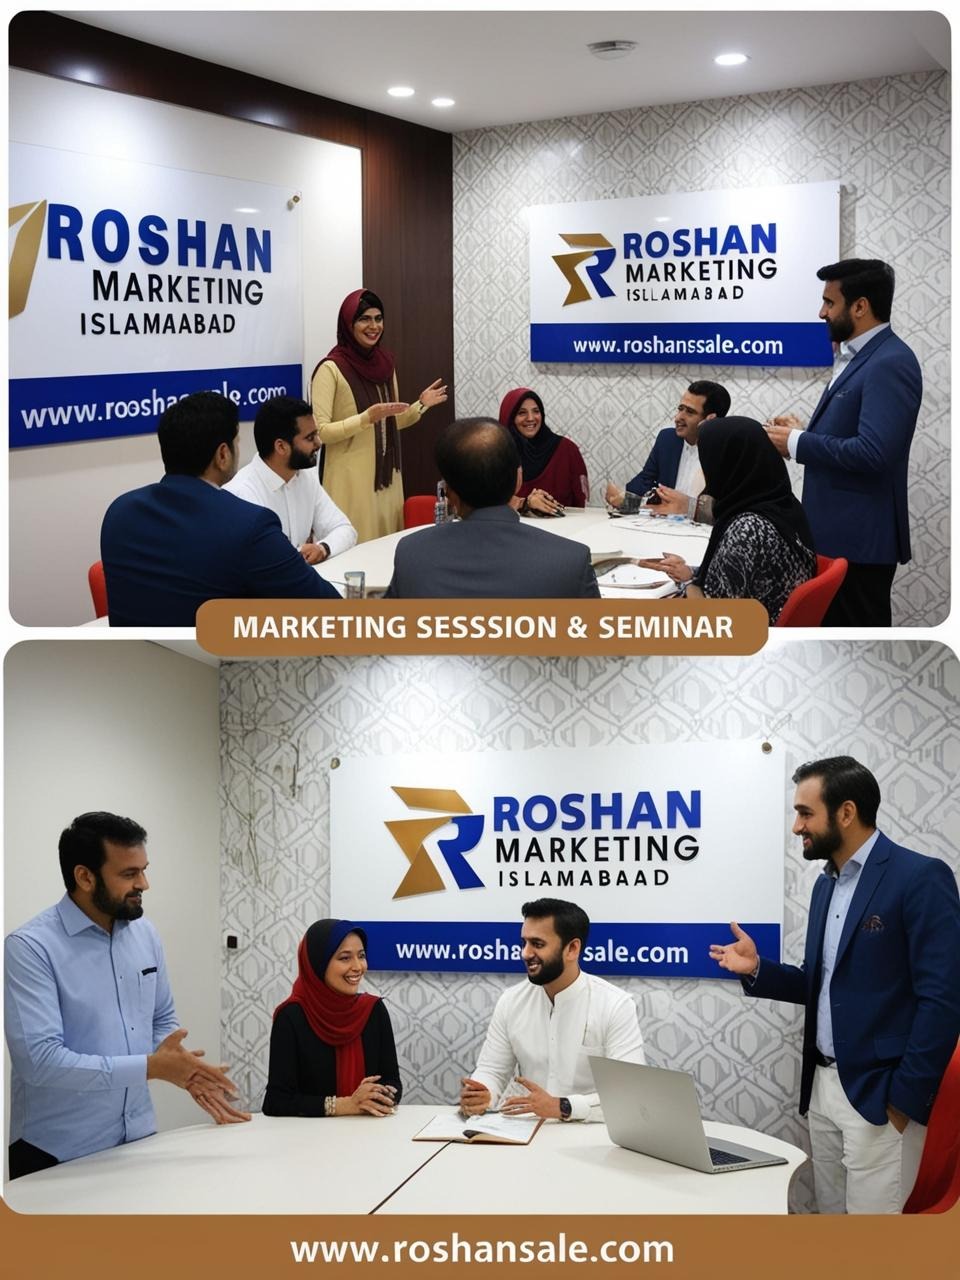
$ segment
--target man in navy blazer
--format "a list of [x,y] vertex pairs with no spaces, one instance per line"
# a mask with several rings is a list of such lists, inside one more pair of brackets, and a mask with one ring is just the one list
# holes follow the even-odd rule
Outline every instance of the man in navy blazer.
[[820,315],[839,350],[833,374],[804,432],[793,414],[773,419],[767,430],[780,451],[805,466],[802,501],[819,555],[848,559],[847,576],[824,619],[824,626],[891,626],[890,592],[897,564],[911,559],[907,489],[909,452],[921,402],[922,376],[914,353],[889,327],[895,280],[892,267],[879,260],[849,259],[821,268],[816,274],[824,283]]
[[461,520],[412,532],[396,545],[393,576],[384,596],[392,598],[583,598],[600,596],[588,549],[584,545],[525,524],[509,503],[522,481],[519,453],[509,433],[491,418],[459,419],[444,430],[434,447],[437,466],[447,486],[448,504]]
[[[692,506],[704,485],[697,452],[699,432],[703,423],[713,418],[727,416],[731,402],[730,394],[722,385],[706,380],[692,382],[681,396],[675,414],[673,427],[664,428],[656,436],[653,447],[640,472],[627,483],[626,492],[641,497],[659,486],[681,493],[669,495],[676,500],[682,495]],[[618,508],[624,505],[624,491],[609,483],[605,496],[607,503]]]
[[805,1005],[799,1112],[808,1114],[817,1197],[821,1213],[899,1213],[913,1185],[933,1101],[960,1034],[960,898],[954,873],[946,863],[896,845],[875,827],[881,792],[873,774],[851,757],[833,757],[805,764],[795,772],[794,833],[802,838],[804,859],[826,862],[813,890],[802,967],[759,957],[752,940],[735,924],[730,925],[738,941],[709,948],[720,966],[740,975],[746,994]]
[[158,439],[166,474],[160,482],[122,495],[111,504],[102,523],[100,543],[111,626],[194,627],[197,608],[209,598],[339,598],[339,593],[310,567],[284,535],[278,517],[271,511],[240,499],[220,488],[236,473],[239,411],[232,400],[211,392],[199,392],[181,399],[167,409],[158,423]]

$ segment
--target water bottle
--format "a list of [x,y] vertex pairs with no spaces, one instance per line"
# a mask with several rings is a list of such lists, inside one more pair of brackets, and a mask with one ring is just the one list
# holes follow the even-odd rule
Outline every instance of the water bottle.
[[434,512],[434,524],[439,525],[448,521],[448,503],[445,482],[441,479],[436,486],[436,498]]

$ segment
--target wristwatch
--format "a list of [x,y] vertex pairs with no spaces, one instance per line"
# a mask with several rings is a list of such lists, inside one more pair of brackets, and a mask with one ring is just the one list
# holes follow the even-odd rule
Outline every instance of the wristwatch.
[[325,558],[329,558],[331,554],[330,546],[324,541],[322,541],[317,544],[324,549],[325,553]]
[[568,1097],[559,1097],[560,1120],[563,1122],[571,1120],[572,1116],[572,1106]]

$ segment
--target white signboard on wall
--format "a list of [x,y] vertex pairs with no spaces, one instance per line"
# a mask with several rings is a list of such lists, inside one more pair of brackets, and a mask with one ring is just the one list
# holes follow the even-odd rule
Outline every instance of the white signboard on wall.
[[651,976],[724,976],[707,956],[709,943],[730,939],[728,921],[736,918],[757,940],[764,954],[779,956],[783,894],[784,763],[782,753],[750,741],[344,760],[331,775],[331,894],[333,915],[362,923],[368,930],[371,968],[391,969],[518,972],[522,903],[545,896],[575,901],[593,921],[585,966],[595,972]]
[[531,360],[535,362],[625,362],[728,365],[816,366],[832,363],[832,351],[824,323],[818,319],[820,288],[815,271],[839,257],[839,183],[834,182],[663,195],[529,207]]
[[10,210],[10,440],[12,447],[152,432],[161,413],[174,400],[199,389],[217,391],[235,400],[242,419],[254,418],[258,405],[275,394],[302,394],[302,315],[299,216],[288,207],[289,190],[259,183],[16,142],[11,147]]

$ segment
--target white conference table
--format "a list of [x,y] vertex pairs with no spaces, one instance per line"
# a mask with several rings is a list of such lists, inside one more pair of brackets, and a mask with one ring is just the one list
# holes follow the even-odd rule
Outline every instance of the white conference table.
[[391,1214],[723,1213],[786,1214],[789,1179],[806,1157],[799,1148],[738,1126],[706,1124],[707,1132],[785,1156],[788,1164],[713,1177],[620,1149],[611,1143],[604,1125],[544,1123],[528,1147],[413,1142],[412,1137],[443,1107],[437,1104],[401,1106],[393,1116],[375,1120],[364,1117],[310,1119],[255,1116],[250,1123],[219,1127],[203,1124],[166,1132],[60,1165],[5,1184],[4,1198],[13,1211],[29,1214]]
[[528,1146],[448,1144],[441,1158],[424,1167],[380,1208],[384,1214],[452,1213],[541,1214],[786,1214],[791,1177],[808,1158],[802,1150],[780,1140],[734,1125],[705,1122],[707,1136],[723,1138],[785,1157],[788,1164],[714,1175],[705,1174],[624,1149],[612,1143],[604,1124],[564,1124],[544,1123]]
[[[608,557],[653,558],[669,553],[680,555],[691,564],[698,563],[709,539],[710,528],[682,519],[645,514],[611,519],[604,508],[586,508],[582,510],[571,510],[563,517],[544,519],[525,517],[523,523],[586,545],[595,559]],[[317,567],[319,573],[339,589],[344,590],[344,572],[358,570],[364,571],[367,592],[379,593],[386,589],[392,576],[395,547],[400,540],[417,530],[411,529],[361,543]],[[602,595],[613,598],[657,598],[658,592],[602,587]],[[649,580],[663,580],[664,575],[648,570]],[[672,582],[666,591],[674,591]]]

